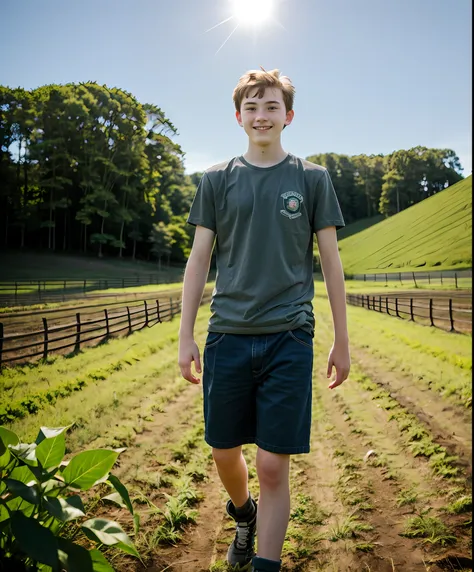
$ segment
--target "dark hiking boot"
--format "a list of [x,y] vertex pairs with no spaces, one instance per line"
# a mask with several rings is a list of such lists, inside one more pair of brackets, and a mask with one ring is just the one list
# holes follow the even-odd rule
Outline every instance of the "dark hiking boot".
[[230,565],[235,566],[244,566],[250,563],[255,554],[254,548],[255,544],[256,525],[257,519],[257,503],[251,499],[254,510],[246,517],[237,517],[235,508],[232,502],[229,500],[226,507],[227,513],[236,521],[236,533],[233,541],[229,548],[227,555],[227,560]]

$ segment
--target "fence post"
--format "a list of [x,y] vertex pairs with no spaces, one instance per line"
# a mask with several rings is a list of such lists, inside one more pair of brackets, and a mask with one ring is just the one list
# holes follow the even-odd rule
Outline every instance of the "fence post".
[[130,334],[132,331],[131,318],[129,306],[127,306],[127,314],[128,320],[129,330]]
[[411,321],[414,321],[413,303],[413,298],[410,298],[410,313]]
[[170,320],[173,320],[174,316],[173,300],[170,296]]
[[75,351],[79,351],[80,349],[81,326],[80,315],[80,313],[76,313],[76,344]]
[[373,296],[372,304],[372,308],[375,312],[375,296]]
[[399,317],[400,317],[399,312],[398,303],[398,299],[396,296],[395,301],[396,316]]
[[361,295],[362,308],[364,308],[364,295]]
[[106,336],[108,337],[110,333],[109,325],[108,310],[106,309],[104,309],[105,318],[106,326]]
[[457,273],[456,271],[455,273],[455,286],[456,290],[458,288]]
[[399,272],[399,276],[400,284],[402,284],[402,279],[401,272]]
[[430,272],[429,274],[428,272],[428,281],[430,285],[431,283]]
[[4,326],[3,323],[0,323],[0,368],[2,367],[2,363],[3,347],[4,330]]
[[389,274],[385,273],[385,283],[388,284],[388,275]]
[[433,326],[434,326],[433,317],[433,300],[434,299],[430,298],[429,303],[429,309],[430,325]]
[[87,280],[84,280],[83,285],[83,292],[87,291],[86,290],[86,286]]
[[366,274],[364,274],[364,282],[366,282]]
[[145,299],[144,303],[145,315],[145,326],[148,326],[149,322],[149,316],[147,302]]
[[157,319],[159,323],[163,323],[162,322],[160,314],[160,307],[159,300],[156,300],[157,310]]
[[414,282],[415,288],[419,287],[417,285],[417,284],[415,276],[415,274],[413,271],[412,274]]
[[[454,322],[453,313],[452,300],[450,297],[449,302],[449,310],[450,326],[450,330],[451,332],[454,331]],[[1,353],[1,349],[0,351]]]
[[389,315],[390,317],[389,308],[388,297],[385,298],[386,311],[387,315]]
[[441,280],[441,285],[443,285],[443,274],[442,270],[440,274]]
[[47,318],[44,317],[42,318],[44,330],[44,342],[43,355],[43,359],[47,359],[48,351],[48,340],[49,342],[48,331]]
[[382,298],[383,297],[379,296],[379,311],[381,314],[382,310]]

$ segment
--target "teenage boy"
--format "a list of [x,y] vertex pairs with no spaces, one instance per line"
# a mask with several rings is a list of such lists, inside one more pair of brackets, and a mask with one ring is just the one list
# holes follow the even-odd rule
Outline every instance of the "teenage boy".
[[[289,471],[290,455],[310,452],[310,443],[314,321],[312,302],[314,294],[313,269],[313,233],[317,236],[321,264],[331,307],[334,327],[334,342],[328,357],[327,378],[331,377],[334,366],[337,375],[328,386],[334,389],[348,377],[350,364],[343,271],[337,247],[336,228],[345,225],[328,170],[284,151],[281,142],[281,131],[293,121],[294,88],[290,80],[277,70],[268,71],[248,71],[241,77],[233,93],[237,121],[248,136],[247,153],[205,171],[197,189],[188,220],[196,229],[192,250],[185,270],[179,343],[179,364],[183,377],[194,384],[201,381],[191,370],[192,361],[198,374],[202,371],[200,354],[193,334],[196,316],[208,275],[212,250],[215,242],[217,274],[211,305],[211,316],[204,351],[203,393],[204,397],[205,441],[210,445],[219,476],[229,496],[227,512],[236,522],[236,534],[226,557],[231,565],[252,563],[253,572],[278,572],[281,566],[281,553],[290,515]],[[256,502],[249,493],[247,465],[242,453],[242,444],[257,444],[256,465],[259,483],[258,516]],[[254,551],[256,532],[258,539],[258,552]]]

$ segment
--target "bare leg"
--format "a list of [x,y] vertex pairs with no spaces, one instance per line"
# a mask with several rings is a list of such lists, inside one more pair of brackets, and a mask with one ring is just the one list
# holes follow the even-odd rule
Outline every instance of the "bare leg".
[[213,448],[212,452],[219,476],[235,507],[242,507],[247,501],[249,496],[248,483],[248,472],[247,465],[242,453],[242,446],[230,449],[219,449]]
[[260,487],[258,506],[257,527],[258,548],[257,553],[259,557],[276,561],[280,560],[283,545],[289,520],[290,508],[289,476],[290,456],[271,453],[259,448],[257,452],[257,470]]

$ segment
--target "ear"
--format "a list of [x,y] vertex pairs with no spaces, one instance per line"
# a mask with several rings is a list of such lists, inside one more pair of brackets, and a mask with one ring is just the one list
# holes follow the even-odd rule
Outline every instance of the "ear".
[[236,111],[235,114],[235,116],[239,125],[242,127],[243,127],[242,119],[241,117],[241,113],[238,111]]
[[285,125],[290,125],[294,117],[294,110],[292,110],[287,112],[285,121]]

